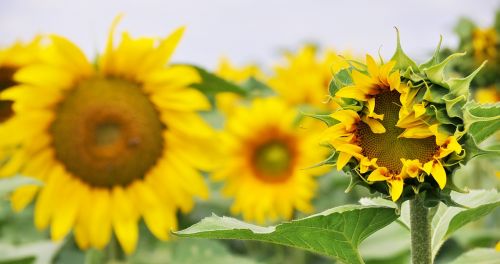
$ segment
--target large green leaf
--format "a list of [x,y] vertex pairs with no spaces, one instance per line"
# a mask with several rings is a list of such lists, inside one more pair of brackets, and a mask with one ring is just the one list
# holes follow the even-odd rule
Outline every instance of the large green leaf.
[[468,264],[472,263],[477,264],[496,264],[500,263],[500,252],[492,248],[478,248],[467,252],[463,254],[456,259],[452,262],[449,264]]
[[[451,195],[452,200],[459,204],[463,205],[467,208],[448,206],[442,203],[431,209],[433,214],[431,230],[432,234],[432,252],[434,258],[445,241],[458,230],[467,224],[477,220],[492,212],[496,208],[500,207],[500,194],[495,190],[472,190],[467,193],[452,192]],[[410,231],[410,220],[409,203],[407,201],[401,205],[401,215],[397,221],[407,228],[405,229]],[[396,207],[396,205],[390,201],[380,198],[364,198],[359,201],[364,205],[382,205],[392,207]],[[410,236],[409,232],[406,232],[406,236]]]
[[469,134],[475,139],[475,142],[479,144],[500,129],[500,103],[492,104],[480,104],[473,102],[466,104],[464,111],[464,122]]
[[433,257],[435,257],[443,243],[455,232],[461,227],[482,217],[492,212],[496,208],[500,207],[500,194],[495,190],[473,190],[465,194],[453,192],[451,195],[454,201],[467,207],[468,208],[454,207],[449,207],[443,204],[440,204],[436,211],[432,221],[432,249]]
[[364,263],[358,251],[359,244],[371,234],[398,219],[393,207],[349,205],[330,209],[318,214],[301,219],[269,227],[263,227],[250,224],[228,217],[211,216],[194,225],[175,234],[182,237],[225,239],[254,240],[267,242],[299,248],[334,258],[346,263]]

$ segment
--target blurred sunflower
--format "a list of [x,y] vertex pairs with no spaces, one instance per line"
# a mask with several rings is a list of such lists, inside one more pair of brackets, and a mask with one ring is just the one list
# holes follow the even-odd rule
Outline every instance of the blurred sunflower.
[[[38,57],[39,51],[41,49],[40,38],[37,37],[27,44],[18,42],[9,47],[0,50],[0,93],[8,88],[17,84],[14,80],[13,77],[16,71],[20,68],[36,61]],[[0,126],[6,121],[11,118],[14,113],[12,107],[13,101],[0,99]],[[9,146],[1,148],[0,153],[0,166],[6,162],[11,156],[12,152],[17,146]],[[9,170],[4,172],[0,168],[0,176],[4,176],[5,172],[10,174]]]
[[[29,43],[26,44],[19,42],[7,48],[0,50],[0,92],[4,91],[7,88],[16,84],[13,78],[15,72],[20,68],[36,61],[40,47],[40,38],[37,37]],[[12,116],[13,113],[11,100],[0,100],[0,124]]]
[[194,196],[207,198],[208,191],[203,178],[195,168],[207,170],[211,167],[210,142],[213,132],[195,112],[210,109],[209,101],[200,92],[188,86],[201,80],[196,71],[188,66],[166,66],[185,29],[180,28],[165,39],[133,38],[128,33],[123,33],[121,42],[116,46],[113,38],[115,23],[110,33],[106,49],[94,66],[74,44],[59,36],[50,36],[51,44],[41,58],[42,62],[21,68],[13,78],[20,84],[5,91],[0,98],[13,101],[15,114],[0,130],[2,145],[17,144],[22,146],[7,165],[17,168],[19,173],[38,178],[44,182],[44,187],[39,191],[37,186],[20,187],[12,196],[13,209],[20,211],[37,195],[34,221],[37,228],[44,229],[50,226],[51,237],[55,240],[61,239],[73,228],[76,241],[80,248],[94,247],[100,249],[107,245],[113,232],[126,253],[134,252],[138,238],[138,222],[142,217],[150,231],[160,239],[168,239],[170,230],[177,228],[176,212],[179,207],[185,213],[192,209]]
[[[228,81],[233,82],[240,85],[247,81],[251,78],[255,78],[260,80],[264,78],[264,74],[256,64],[250,64],[239,67],[233,64],[230,60],[226,58],[222,58],[220,61],[215,73],[219,76]],[[227,114],[231,112],[237,104],[242,98],[242,96],[238,94],[229,92],[221,92],[216,95],[216,100],[217,108],[223,112]]]
[[497,33],[495,28],[485,28],[487,29],[475,28],[472,33],[472,45],[474,52],[474,56],[476,60],[479,64],[486,60],[491,60],[495,61],[497,57],[498,47],[500,44]]
[[475,100],[480,103],[486,104],[487,103],[493,103],[500,102],[500,93],[496,85],[491,85],[493,86],[482,88],[480,88],[475,91]]
[[[336,150],[335,162],[338,170],[342,170],[347,164],[354,177],[361,177],[361,182],[391,196],[393,201],[397,201],[403,193],[405,184],[410,184],[416,191],[423,186],[435,186],[442,190],[447,186],[447,179],[465,156],[463,149],[464,124],[462,108],[468,99],[468,86],[478,70],[466,78],[445,80],[443,76],[444,67],[455,57],[461,54],[456,54],[440,63],[437,58],[437,54],[427,63],[418,66],[403,53],[398,41],[398,49],[395,56],[387,63],[378,65],[370,55],[366,56],[366,64],[359,63],[334,77],[335,87],[333,95],[341,99],[343,103],[341,109],[331,114],[332,124],[324,133],[324,140]],[[386,182],[386,187],[376,184],[376,182]]]
[[332,74],[336,73],[340,70],[349,66],[345,59],[338,56],[335,52],[328,50],[319,58],[318,49],[312,45],[306,45],[299,50],[296,54],[290,53],[285,53],[286,64],[276,66],[274,69],[274,74],[269,80],[269,85],[283,98],[289,103],[293,105],[310,105],[318,108],[322,110],[330,110],[338,108],[338,104],[329,97],[328,87],[331,80]]
[[295,210],[307,213],[312,212],[311,200],[314,196],[317,185],[314,176],[322,174],[324,168],[304,169],[325,159],[325,153],[317,150],[317,133],[297,128],[298,111],[276,98],[254,99],[249,107],[240,106],[236,108],[233,114],[229,116],[223,136],[223,146],[226,159],[222,166],[214,174],[214,179],[225,181],[223,194],[235,198],[231,210],[233,214],[241,214],[245,220],[263,223],[267,220],[273,221],[278,218],[291,219]]

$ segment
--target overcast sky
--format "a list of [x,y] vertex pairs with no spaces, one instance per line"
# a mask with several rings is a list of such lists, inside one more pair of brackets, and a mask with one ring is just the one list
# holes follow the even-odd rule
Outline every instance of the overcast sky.
[[453,45],[457,42],[456,36],[451,32],[459,16],[468,16],[484,27],[492,23],[495,9],[500,8],[500,0],[427,0],[411,1],[395,0],[387,1],[279,0],[175,0],[84,0],[78,1],[56,0],[0,0],[0,45],[5,46],[18,39],[27,40],[37,33],[55,33],[62,34],[78,44],[90,57],[103,48],[111,21],[118,13],[123,12],[125,16],[118,29],[130,31],[134,35],[166,35],[179,25],[187,25],[186,35],[173,59],[178,62],[190,62],[212,68],[223,54],[238,63],[253,61],[269,64],[277,60],[280,49],[286,48],[293,49],[305,42],[313,42],[339,50],[350,49],[358,53],[376,53],[380,47],[383,55],[387,57],[392,54],[395,44],[394,25],[400,29],[404,48],[412,56],[422,60],[435,48],[441,33],[444,38],[444,44]]

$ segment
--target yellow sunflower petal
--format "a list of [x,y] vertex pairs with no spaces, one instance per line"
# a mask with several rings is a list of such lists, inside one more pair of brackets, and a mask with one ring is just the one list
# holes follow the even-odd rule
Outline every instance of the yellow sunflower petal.
[[388,174],[388,170],[384,167],[379,167],[371,173],[370,174],[367,179],[367,180],[372,182],[377,181],[386,181],[389,179]]
[[341,171],[343,167],[347,164],[352,157],[352,155],[344,152],[340,152],[337,161],[337,170],[340,171]]
[[336,97],[350,98],[361,101],[366,101],[368,98],[363,90],[360,89],[356,86],[347,86],[338,90],[335,94]]
[[378,121],[374,119],[370,118],[366,116],[362,116],[362,121],[368,125],[373,133],[378,134],[385,133],[386,131],[386,130],[382,124]]
[[139,231],[138,232],[137,213],[133,207],[133,203],[123,190],[122,187],[115,187],[111,193],[112,207],[112,224],[117,238],[121,246],[126,254],[131,254],[135,249],[137,244]]
[[12,207],[15,212],[19,212],[25,208],[33,199],[36,194],[37,194],[40,187],[35,185],[30,185],[26,186],[23,186],[19,188],[14,191],[11,197]]
[[387,181],[390,185],[390,194],[392,198],[393,201],[397,201],[400,197],[402,193],[403,189],[404,183],[402,179],[391,179]]

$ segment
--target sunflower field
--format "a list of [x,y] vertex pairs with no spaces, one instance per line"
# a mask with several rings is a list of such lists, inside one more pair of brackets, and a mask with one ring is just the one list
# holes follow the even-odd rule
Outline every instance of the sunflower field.
[[[401,5],[401,1],[353,1],[349,3],[290,1],[235,1],[219,0],[209,3],[190,1],[125,1],[121,3],[8,0],[0,2],[0,247],[0,264],[158,264],[165,263],[196,264],[318,264],[335,263],[358,264],[500,264],[500,6],[498,2],[426,1]],[[149,28],[143,25],[165,24],[173,26]],[[435,15],[450,9],[450,14]],[[197,35],[189,35],[192,26]]]

